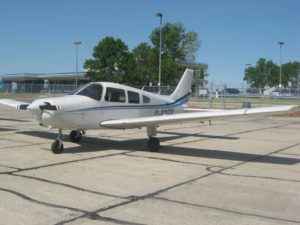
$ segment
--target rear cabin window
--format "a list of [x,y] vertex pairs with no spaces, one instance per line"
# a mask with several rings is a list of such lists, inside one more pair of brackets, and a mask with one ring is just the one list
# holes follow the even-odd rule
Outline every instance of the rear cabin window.
[[106,90],[105,100],[109,102],[124,102],[126,101],[125,92],[123,89],[111,88],[108,87]]
[[130,103],[139,104],[140,102],[139,93],[138,93],[131,91],[126,92],[128,93],[128,102]]
[[150,103],[150,98],[146,96],[143,95],[143,103]]
[[76,95],[80,95],[89,97],[98,101],[100,101],[101,100],[103,88],[102,87],[100,84],[91,84],[80,91],[76,93]]

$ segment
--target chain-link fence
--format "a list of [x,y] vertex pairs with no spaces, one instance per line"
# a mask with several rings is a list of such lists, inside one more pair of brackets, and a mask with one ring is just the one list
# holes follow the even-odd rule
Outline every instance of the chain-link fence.
[[[264,90],[263,89],[247,88],[229,88],[225,85],[211,85],[207,88],[192,86],[192,96],[206,97],[211,96],[217,97],[228,96],[247,96],[258,97],[264,95],[276,96],[289,97],[295,97],[300,96],[300,88],[272,88]],[[13,83],[11,84],[0,84],[0,93],[19,93],[34,94],[38,93],[59,94],[68,94],[74,92],[77,88],[77,86],[73,84],[23,84]],[[154,93],[160,93],[166,95],[171,94],[175,90],[176,86],[163,86],[160,88],[157,86],[136,86],[136,88],[141,89]]]
[[[42,94],[55,95],[62,94],[60,95],[69,94],[75,92],[80,86],[77,87],[76,85],[68,84],[46,84],[48,85],[40,84],[21,84],[13,83],[11,84],[0,84],[0,93],[5,94],[23,93],[24,94],[31,95]],[[164,95],[166,95],[170,94],[174,91],[176,87],[172,86],[164,86],[160,88],[157,86],[135,86],[136,88],[145,90],[146,91],[153,93],[160,93]]]

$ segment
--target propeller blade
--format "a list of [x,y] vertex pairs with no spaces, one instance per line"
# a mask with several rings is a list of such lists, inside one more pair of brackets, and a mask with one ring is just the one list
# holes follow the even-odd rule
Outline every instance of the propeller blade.
[[27,107],[30,105],[28,104],[19,104],[18,106],[17,104],[17,109],[22,110],[27,110]]
[[58,111],[58,109],[56,105],[52,105],[48,102],[44,102],[45,104],[46,105],[41,105],[38,107],[42,110],[57,111]]

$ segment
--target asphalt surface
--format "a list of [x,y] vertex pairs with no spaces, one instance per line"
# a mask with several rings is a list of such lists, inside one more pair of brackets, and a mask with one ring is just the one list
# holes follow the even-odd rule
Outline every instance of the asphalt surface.
[[166,224],[285,224],[300,224],[300,119],[269,116],[260,116],[242,117],[213,121],[211,126],[207,123],[185,123],[181,125],[164,126],[159,128],[159,137],[161,141],[161,148],[158,154],[146,151],[146,131],[137,129],[129,130],[105,130],[89,131],[79,144],[69,143],[66,130],[65,150],[63,154],[55,155],[49,149],[57,135],[57,131],[41,127],[36,123],[29,112],[15,110],[0,104],[0,225],[37,224]]

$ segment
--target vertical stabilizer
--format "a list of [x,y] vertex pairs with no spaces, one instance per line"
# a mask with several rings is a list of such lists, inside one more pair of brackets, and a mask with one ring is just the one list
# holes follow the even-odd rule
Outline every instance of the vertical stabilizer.
[[186,69],[174,92],[170,95],[171,98],[175,100],[179,99],[185,96],[188,96],[190,92],[191,88],[194,71],[195,70],[190,69]]

